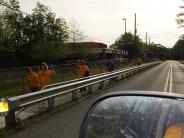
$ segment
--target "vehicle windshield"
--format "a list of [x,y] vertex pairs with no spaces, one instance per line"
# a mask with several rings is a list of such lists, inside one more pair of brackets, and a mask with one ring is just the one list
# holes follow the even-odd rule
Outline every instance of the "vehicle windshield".
[[[15,96],[37,91],[47,88],[48,85],[76,79],[82,79],[89,76],[109,72],[127,67],[139,65],[156,61],[173,59],[174,60],[181,60],[184,58],[183,53],[183,31],[177,27],[183,27],[183,16],[182,11],[183,7],[179,8],[182,4],[181,0],[176,0],[168,2],[167,0],[115,0],[65,0],[60,1],[46,0],[0,0],[0,80],[1,98]],[[42,63],[46,64],[45,68],[50,70],[45,77],[42,73],[43,68]],[[143,91],[144,88],[138,89]],[[148,90],[156,90],[149,88]],[[182,89],[177,87],[177,90]],[[159,91],[163,91],[161,88]]]
[[[62,115],[46,120],[45,125],[42,121],[41,126],[25,129],[20,133],[16,131],[18,138],[25,137],[58,137],[57,135],[70,138],[76,138],[79,134],[79,128],[88,108],[97,97],[103,94],[119,91],[152,91],[184,94],[184,33],[183,29],[184,25],[184,0],[0,0],[0,138],[2,128],[19,128],[19,123],[30,118],[44,115],[53,110],[58,106],[66,107],[69,111],[62,110]],[[159,118],[155,118],[151,119],[152,114],[158,116],[163,110],[163,104],[154,103],[155,105],[146,108],[158,110],[155,112],[151,111],[139,118],[133,127],[131,126],[132,122],[127,119],[128,125],[119,124],[118,133],[128,135],[125,137],[138,137],[141,132],[143,137],[148,133],[155,136],[155,129]],[[135,104],[136,108],[130,112],[125,112],[125,116],[134,118],[134,112],[144,110],[144,104],[139,106]],[[139,123],[145,123],[144,128],[149,127],[151,128],[146,132],[141,128]],[[106,119],[119,119],[123,116],[114,115]],[[117,128],[114,127],[109,130],[109,134]],[[153,126],[149,126],[148,122],[153,124]],[[28,126],[20,124],[21,127]],[[75,105],[75,109],[70,107]],[[181,125],[173,125],[177,127]]]
[[128,96],[121,96],[119,97],[114,97],[106,99],[98,103],[92,110],[90,115],[87,119],[87,126],[85,136],[87,138],[99,137],[100,138],[106,138],[104,137],[112,138],[116,137],[121,138],[148,138],[146,137],[153,138],[157,137],[159,138],[163,137],[167,130],[167,129],[176,124],[184,124],[184,101],[179,101],[171,99],[161,98],[150,97]]

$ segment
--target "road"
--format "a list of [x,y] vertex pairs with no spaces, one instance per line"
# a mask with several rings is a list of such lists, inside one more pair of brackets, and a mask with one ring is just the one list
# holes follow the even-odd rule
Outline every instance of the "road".
[[172,68],[173,72],[172,70],[173,74],[173,90],[171,90],[175,93],[182,94],[184,94],[184,65],[177,62],[173,62],[175,63],[171,65],[174,65],[172,66],[173,70]]
[[[23,131],[18,132],[12,137],[17,138],[51,138],[49,137],[56,138],[77,138],[78,136],[81,122],[87,110],[90,106],[91,104],[99,95],[84,101],[72,107],[54,115],[34,125],[27,128]],[[132,76],[126,80],[124,80],[120,82],[115,86],[102,92],[100,95],[111,92],[116,91],[136,90],[157,91],[165,91],[168,86],[167,82],[169,74],[169,70],[171,70],[170,75],[172,79],[171,80],[172,92],[178,93],[182,94],[184,89],[183,83],[184,81],[184,66],[177,62],[173,61],[168,61],[153,67],[145,71]]]

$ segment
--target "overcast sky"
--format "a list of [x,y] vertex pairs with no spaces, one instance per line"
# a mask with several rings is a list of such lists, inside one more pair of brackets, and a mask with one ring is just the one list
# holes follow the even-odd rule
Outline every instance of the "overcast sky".
[[[50,7],[52,11],[56,13],[57,17],[64,17],[69,23],[72,18],[76,20],[80,26],[81,29],[84,34],[97,39],[99,39],[95,41],[100,41],[105,43],[109,45],[113,43],[119,36],[120,34],[124,33],[124,23],[122,19],[125,18],[127,19],[127,31],[133,33],[134,27],[134,14],[137,13],[137,25],[138,33],[144,42],[145,41],[146,31],[150,37],[152,42],[159,43],[163,44],[164,46],[171,47],[174,45],[178,38],[183,32],[184,28],[177,29],[179,28],[175,21],[176,19],[176,14],[180,11],[179,7],[182,3],[182,0],[41,0],[39,1]],[[25,12],[30,13],[33,8],[38,0],[19,0],[21,5],[21,9]]]

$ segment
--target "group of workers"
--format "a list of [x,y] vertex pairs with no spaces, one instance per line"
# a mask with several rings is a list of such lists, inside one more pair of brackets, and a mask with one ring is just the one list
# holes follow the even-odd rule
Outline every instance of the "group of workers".
[[38,91],[44,89],[44,87],[48,85],[50,82],[52,78],[56,73],[53,67],[51,66],[50,65],[50,69],[49,69],[47,64],[45,62],[41,63],[40,67],[40,71],[36,72],[38,73],[34,72],[33,71],[31,67],[28,68],[28,84],[31,91],[32,92]]
[[[42,90],[48,85],[49,85],[51,80],[56,73],[52,65],[48,67],[48,65],[44,62],[43,61],[40,65],[40,71],[39,71],[36,73],[35,71],[34,73],[31,67],[28,68],[28,84],[31,92],[35,92],[41,90]],[[90,71],[89,67],[86,63],[85,60],[81,59],[77,62],[76,68],[78,72],[78,76],[81,80],[82,79],[89,76],[90,75]],[[112,61],[110,60],[108,60],[107,64],[106,62],[107,69],[109,72],[114,70],[114,65]]]

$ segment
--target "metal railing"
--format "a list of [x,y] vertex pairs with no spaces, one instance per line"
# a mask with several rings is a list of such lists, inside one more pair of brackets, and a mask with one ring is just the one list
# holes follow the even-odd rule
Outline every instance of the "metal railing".
[[9,111],[5,113],[2,113],[5,115],[5,119],[6,127],[10,128],[15,127],[16,123],[15,114],[15,112],[24,107],[30,106],[33,104],[47,100],[48,102],[48,109],[50,110],[55,107],[54,106],[54,99],[58,96],[64,95],[68,93],[72,93],[72,99],[70,100],[77,101],[78,99],[81,88],[87,88],[88,92],[92,94],[93,92],[93,86],[98,84],[101,86],[98,88],[103,88],[107,80],[109,84],[117,81],[122,78],[124,78],[130,75],[139,71],[160,63],[161,62],[151,62],[153,63],[149,63],[138,66],[132,67],[111,72],[100,74],[102,75],[95,75],[91,77],[85,78],[81,80],[75,80],[67,82],[61,83],[56,84],[48,86],[48,89],[42,90],[38,92],[31,93],[13,97],[7,99]]

